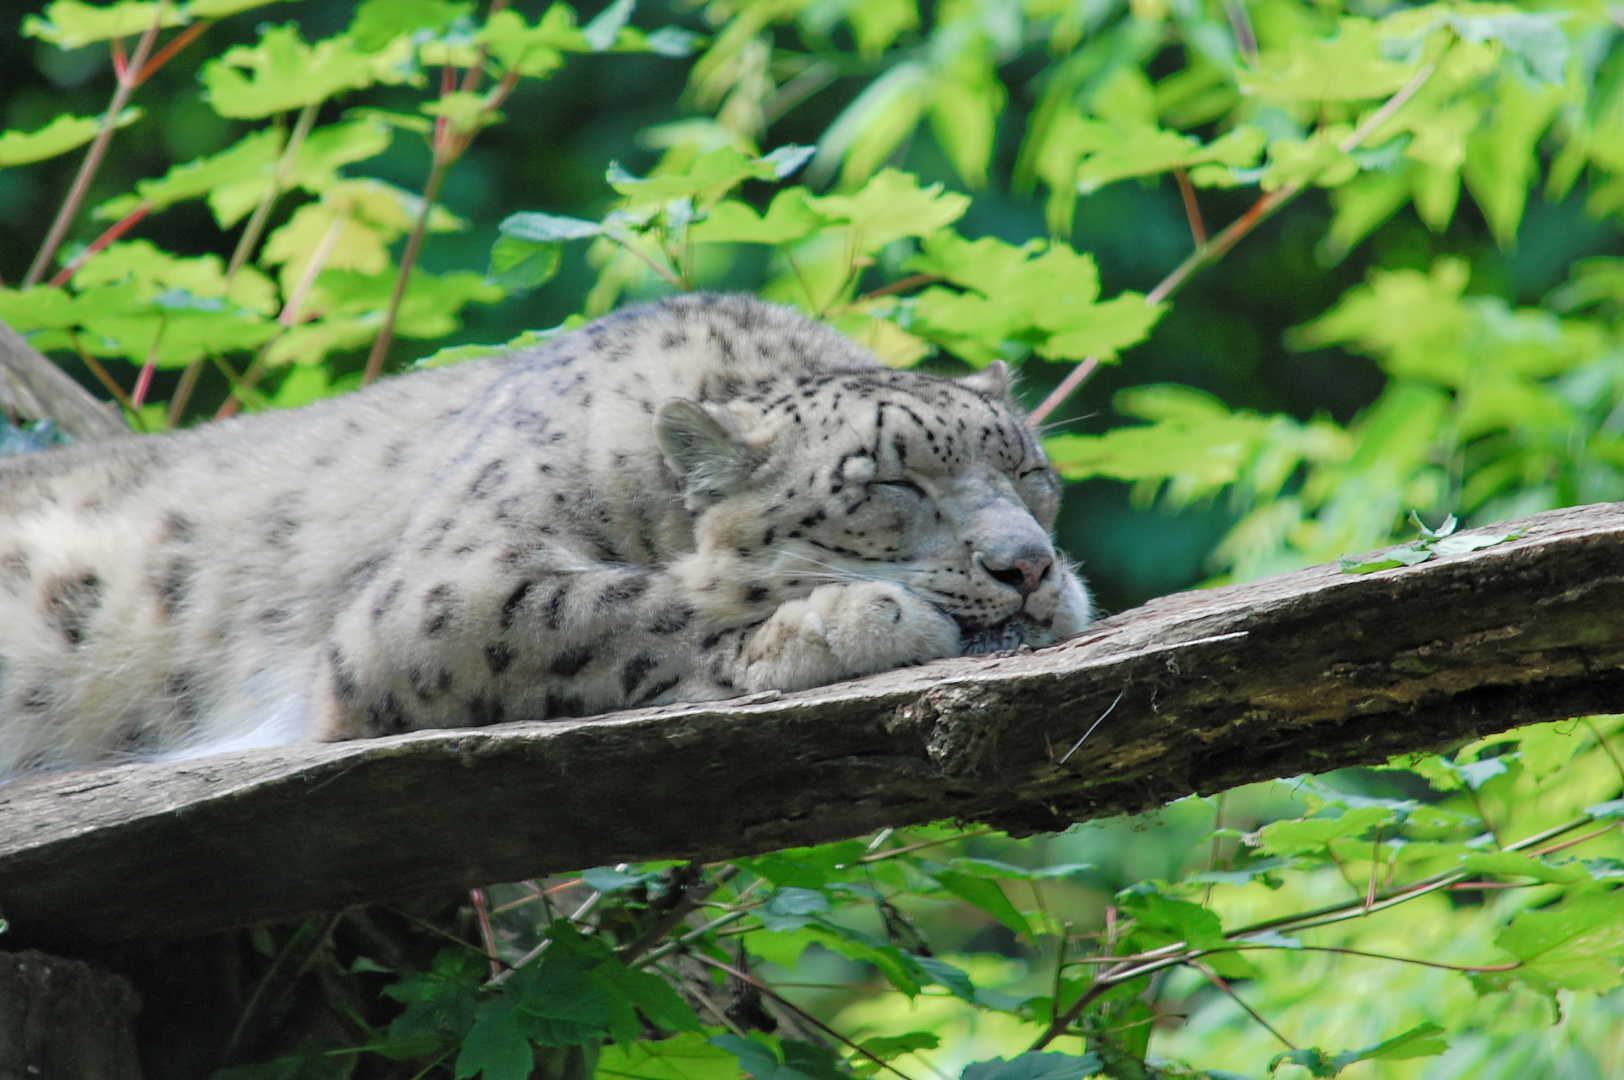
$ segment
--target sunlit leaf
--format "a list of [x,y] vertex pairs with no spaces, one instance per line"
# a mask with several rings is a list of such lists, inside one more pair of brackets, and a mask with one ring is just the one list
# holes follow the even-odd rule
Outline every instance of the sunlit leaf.
[[345,38],[327,38],[310,45],[301,39],[296,25],[264,28],[258,46],[237,46],[205,65],[199,74],[211,106],[223,116],[242,119],[258,118],[320,102],[332,96],[378,82],[399,83],[409,76],[400,69],[400,57],[391,52],[367,53]]
[[[32,132],[10,130],[0,133],[0,167],[20,165],[48,159],[68,152],[91,141],[101,125],[100,117],[79,117],[62,113],[44,127]],[[122,127],[139,120],[144,110],[129,106],[119,116],[115,126]]]
[[26,15],[22,20],[21,33],[55,45],[63,49],[75,49],[96,42],[142,35],[157,22],[162,28],[183,25],[190,20],[185,5],[174,3],[159,4],[153,0],[127,0],[105,5],[95,5],[75,0],[54,0],[44,8],[44,16]]
[[1394,62],[1384,58],[1374,22],[1366,18],[1348,17],[1341,20],[1334,38],[1294,37],[1286,54],[1271,52],[1261,55],[1258,70],[1236,69],[1236,78],[1242,92],[1275,102],[1324,101],[1357,101],[1384,97],[1397,91],[1414,75],[1417,65]]

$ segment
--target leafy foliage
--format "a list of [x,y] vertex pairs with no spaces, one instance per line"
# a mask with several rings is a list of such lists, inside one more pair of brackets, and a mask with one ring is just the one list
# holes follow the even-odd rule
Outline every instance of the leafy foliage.
[[[891,364],[961,371],[1008,360],[1035,385],[1112,379],[1117,425],[1046,436],[1047,451],[1066,479],[1127,484],[1141,507],[1217,507],[1227,530],[1210,555],[1214,581],[1239,580],[1341,557],[1348,573],[1388,573],[1518,536],[1493,522],[1566,504],[1624,497],[1624,259],[1561,259],[1567,282],[1542,297],[1516,296],[1484,251],[1514,248],[1541,202],[1575,196],[1598,221],[1624,212],[1624,58],[1616,12],[1600,4],[1302,4],[1289,0],[942,0],[723,0],[665,17],[620,0],[593,12],[441,0],[366,0],[328,30],[250,21],[260,0],[54,0],[20,26],[50,56],[110,56],[115,97],[0,132],[0,182],[84,148],[81,176],[29,274],[0,292],[0,317],[43,349],[91,373],[143,431],[205,420],[197,388],[218,376],[220,414],[296,406],[352,389],[395,363],[448,364],[505,348],[469,341],[463,324],[588,282],[556,328],[528,330],[511,345],[539,342],[625,301],[701,287],[748,288],[827,320]],[[1263,785],[1032,841],[934,826],[713,865],[618,866],[479,891],[454,913],[346,912],[327,929],[251,934],[255,977],[222,1078],[400,1076],[807,1080],[961,1074],[967,1080],[1082,1080],[1087,1076],[1525,1076],[1624,1070],[1620,720],[1603,717],[1533,728],[1375,770]],[[1290,219],[1315,247],[1290,274],[1340,280],[1340,298],[1293,314],[1288,347],[1352,378],[1361,356],[1380,374],[1369,400],[1339,413],[1276,406],[1139,373],[1150,345],[1178,330],[1178,290],[1209,265],[1265,298],[1291,292],[1235,251],[1299,196],[1329,211]],[[486,236],[454,184],[467,156],[586,64],[598,81],[640,62],[686,71],[685,118],[646,129],[638,161],[593,170],[588,203],[515,202]],[[200,64],[189,105],[224,135],[78,207],[118,149],[178,106],[141,98],[140,86],[219,20],[239,36]],[[1111,224],[1117,247],[1078,240],[1127,190],[1175,193],[1189,220],[1188,257],[1154,285],[1115,266],[1144,230],[1133,214]],[[1046,232],[993,225],[1005,185],[1039,195]],[[289,977],[337,1023],[282,1028]],[[53,428],[5,421],[0,454],[57,442]],[[129,231],[180,220],[196,233],[176,252]],[[1211,235],[1202,214],[1236,211]]]

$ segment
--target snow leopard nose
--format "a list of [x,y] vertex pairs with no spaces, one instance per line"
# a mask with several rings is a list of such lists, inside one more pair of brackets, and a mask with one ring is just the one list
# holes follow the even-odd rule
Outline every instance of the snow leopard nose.
[[1024,598],[1036,591],[1046,579],[1053,567],[1053,557],[1048,551],[1033,547],[1023,547],[1011,553],[999,554],[977,551],[974,559],[991,578],[1014,589]]

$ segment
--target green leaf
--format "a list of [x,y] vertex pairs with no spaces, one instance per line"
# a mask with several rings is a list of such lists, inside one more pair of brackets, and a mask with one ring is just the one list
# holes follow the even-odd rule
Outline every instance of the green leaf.
[[1270,50],[1260,56],[1257,71],[1237,67],[1235,79],[1243,92],[1270,102],[1362,101],[1394,94],[1413,76],[1418,65],[1385,60],[1374,22],[1365,18],[1345,17],[1339,21],[1337,35],[1329,40],[1303,35],[1293,35],[1287,53]]
[[1031,938],[1032,930],[1026,919],[1008,898],[1002,888],[988,878],[960,871],[940,871],[930,875],[947,891],[985,912],[1017,934]]
[[1346,810],[1340,816],[1275,822],[1265,825],[1258,831],[1259,847],[1266,852],[1283,855],[1306,855],[1322,853],[1331,840],[1341,838],[1358,838],[1374,827],[1392,823],[1395,816],[1392,810],[1379,806],[1368,806]]
[[275,0],[188,0],[185,6],[187,12],[193,19],[218,19],[266,5]]
[[861,859],[865,852],[865,844],[858,839],[811,847],[793,848],[736,862],[742,868],[763,877],[776,886],[792,886],[811,889],[821,888],[830,882],[841,879],[848,868],[861,866]]
[[1406,566],[1417,565],[1432,558],[1433,550],[1418,541],[1359,559],[1345,556],[1339,557],[1339,565],[1342,573],[1360,575]]
[[1441,1037],[1445,1029],[1433,1023],[1423,1023],[1400,1034],[1375,1045],[1361,1050],[1343,1052],[1333,1057],[1332,1064],[1340,1069],[1360,1061],[1377,1060],[1406,1060],[1443,1054],[1449,1047],[1448,1041]]
[[518,1005],[505,997],[482,1003],[472,1026],[463,1040],[456,1062],[454,1076],[460,1080],[482,1074],[485,1080],[527,1080],[534,1065],[534,1055],[527,1035],[529,1026]]
[[1514,249],[1528,189],[1539,174],[1538,142],[1563,104],[1567,93],[1564,87],[1533,84],[1514,78],[1501,78],[1496,85],[1496,95],[1487,124],[1480,124],[1467,139],[1467,150],[1462,175],[1502,248]]
[[778,888],[757,912],[764,927],[772,932],[792,932],[804,926],[816,916],[828,912],[830,908],[829,900],[822,892],[812,889],[788,886]]
[[[135,187],[139,197],[123,196],[96,208],[95,216],[104,219],[121,217],[144,198],[156,212],[176,202],[211,194],[218,189],[230,189],[240,185],[256,185],[261,192],[272,184],[271,172],[283,148],[284,133],[276,128],[267,128],[251,133],[219,153],[171,167],[161,179],[139,181]],[[235,223],[258,202],[258,195],[230,201],[236,204],[224,209],[210,201],[222,229]]]
[[510,9],[500,11],[488,18],[484,27],[475,37],[475,43],[487,45],[490,56],[505,69],[528,77],[544,78],[563,64],[563,52],[591,52],[595,50],[575,23],[575,14],[566,4],[554,3],[537,24],[531,27],[521,15]]
[[907,954],[913,965],[929,977],[930,981],[945,988],[964,1001],[976,1003],[975,989],[968,974],[962,969],[946,961],[933,957],[911,954]]
[[722,146],[697,155],[683,172],[658,173],[642,178],[632,175],[616,162],[611,162],[607,176],[610,185],[618,192],[642,203],[662,203],[682,199],[692,199],[698,207],[706,209],[747,179],[777,179],[785,158],[752,158],[731,146]]
[[966,54],[938,74],[932,86],[929,115],[933,134],[961,179],[973,189],[985,186],[995,138],[997,121],[1004,108],[1007,94],[995,71],[990,57],[974,57]]
[[1606,990],[1618,985],[1620,956],[1624,954],[1624,891],[1600,893],[1588,892],[1567,896],[1550,908],[1520,911],[1496,939],[1496,944],[1521,963],[1516,969],[1479,982],[1497,988],[1513,978],[1543,990],[1568,989]]
[[[435,275],[413,268],[396,317],[395,334],[408,338],[431,339],[445,336],[460,327],[458,312],[470,303],[497,303],[505,296],[501,289],[485,282],[481,276],[464,270]],[[373,274],[346,271],[325,271],[318,278],[307,302],[310,308],[331,316],[351,316],[385,311],[395,285],[397,272],[391,269]]]
[[517,970],[503,986],[505,999],[514,1005],[514,1014],[528,1038],[539,1045],[563,1047],[587,1043],[610,1032],[612,1017],[610,999],[600,980],[592,976],[603,960],[573,950],[570,945],[580,937],[554,923],[552,932],[553,946],[540,961]]
[[[211,106],[222,116],[238,119],[260,118],[320,102],[339,93],[368,86],[375,82],[398,83],[408,78],[395,52],[369,53],[359,49],[347,38],[328,38],[309,45],[301,39],[296,25],[264,28],[258,46],[238,46],[206,64],[199,74]],[[409,48],[410,42],[402,38],[401,44]]]
[[1139,931],[1150,939],[1152,947],[1181,941],[1195,948],[1218,948],[1226,944],[1218,916],[1200,904],[1174,899],[1155,893],[1135,893],[1123,899],[1123,910],[1132,914]]
[[1572,861],[1558,865],[1553,865],[1540,858],[1518,852],[1487,852],[1468,855],[1460,863],[1460,869],[1475,875],[1489,874],[1516,877],[1530,877],[1541,882],[1557,884],[1569,884],[1590,880],[1590,873],[1581,865]]
[[1524,529],[1509,533],[1476,533],[1456,535],[1440,539],[1431,545],[1432,551],[1440,556],[1458,555],[1487,548],[1520,538],[1524,533]]
[[466,135],[502,120],[502,114],[488,108],[484,95],[468,91],[454,91],[419,104],[420,111],[427,115],[436,117],[446,122],[452,131]]
[[1277,1055],[1269,1062],[1269,1072],[1274,1073],[1281,1064],[1294,1064],[1309,1070],[1313,1077],[1334,1077],[1352,1064],[1369,1060],[1400,1060],[1440,1055],[1449,1048],[1447,1041],[1440,1037],[1445,1029],[1430,1023],[1424,1023],[1397,1036],[1362,1050],[1351,1050],[1329,1055],[1317,1048],[1302,1048]]
[[1008,1060],[997,1058],[967,1065],[962,1072],[962,1080],[1079,1080],[1099,1074],[1104,1067],[1098,1056],[1092,1052],[1070,1055],[1054,1052],[1028,1052]]
[[382,990],[383,995],[406,1004],[406,1010],[391,1023],[388,1034],[392,1042],[402,1043],[427,1038],[460,1038],[475,1022],[482,980],[488,976],[488,961],[467,950],[442,950],[435,958],[429,972],[407,978]]
[[458,17],[470,14],[474,5],[469,2],[452,2],[448,0],[366,0],[357,7],[347,33],[356,46],[365,52],[375,52],[401,36],[421,31],[437,34],[447,28]]
[[1611,819],[1624,818],[1624,799],[1616,799],[1586,807],[1584,812],[1597,819]]
[[[668,1032],[694,1032],[700,1030],[702,1024],[693,1009],[668,982],[651,972],[627,968],[612,956],[595,969],[594,976],[599,985],[624,999],[655,1027]],[[617,1037],[617,1043],[634,1041],[637,1031],[635,1027],[628,1038]]]
[[127,0],[107,5],[94,5],[75,0],[56,0],[45,7],[45,16],[27,15],[22,21],[21,34],[35,37],[66,50],[79,48],[92,43],[143,35],[157,19],[164,28],[183,25],[190,20],[184,4],[165,3],[160,17],[159,4],[150,0]]
[[854,194],[807,198],[809,206],[830,221],[849,224],[858,238],[859,251],[875,252],[899,239],[932,235],[962,217],[970,205],[969,197],[945,191],[941,182],[921,188],[915,176],[888,168],[878,173]]
[[1089,194],[1111,183],[1128,178],[1157,175],[1179,168],[1193,169],[1201,166],[1248,167],[1256,163],[1266,141],[1266,134],[1260,129],[1248,126],[1235,129],[1209,144],[1203,144],[1196,138],[1147,126],[1124,129],[1103,122],[1085,121],[1079,128],[1078,147],[1086,153],[1076,173],[1076,187],[1081,194]]
[[797,187],[777,192],[765,214],[760,216],[746,203],[735,200],[725,200],[712,207],[707,216],[689,228],[689,237],[696,242],[733,242],[771,244],[791,243],[813,235],[823,224],[824,219],[807,205],[805,188]]
[[535,212],[522,212],[510,215],[501,222],[499,229],[503,235],[532,243],[554,243],[574,239],[596,236],[602,232],[602,224],[581,219]]
[[[68,114],[61,114],[44,127],[32,132],[9,130],[0,135],[0,167],[16,166],[48,159],[68,152],[91,141],[101,125],[101,117],[78,117]],[[138,120],[145,113],[140,108],[130,107],[122,112],[116,122],[116,127],[123,127]]]
[[737,1059],[739,1069],[756,1080],[774,1080],[781,1066],[781,1062],[776,1052],[762,1037],[746,1038],[734,1035],[719,1035],[711,1038],[710,1043],[732,1055]]
[[610,49],[628,22],[636,6],[636,0],[611,0],[613,1],[581,29],[581,36],[593,51],[600,52]]
[[890,1061],[916,1051],[935,1049],[940,1046],[940,1038],[932,1032],[917,1031],[895,1036],[879,1036],[863,1040],[859,1045],[862,1050],[868,1054],[886,1061]]
[[727,1050],[715,1044],[702,1032],[688,1032],[665,1039],[614,1044],[602,1047],[594,1074],[601,1080],[738,1080],[739,1059]]
[[660,869],[650,870],[619,869],[612,867],[599,867],[586,870],[581,873],[582,880],[590,888],[601,893],[610,894],[650,883],[659,879]]

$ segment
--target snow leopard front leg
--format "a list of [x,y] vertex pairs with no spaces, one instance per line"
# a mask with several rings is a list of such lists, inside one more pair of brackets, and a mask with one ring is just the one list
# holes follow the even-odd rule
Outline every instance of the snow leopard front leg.
[[937,608],[896,583],[873,581],[819,586],[807,598],[781,604],[771,617],[752,632],[741,653],[741,686],[752,692],[770,689],[801,689],[960,653],[959,626]]
[[519,560],[471,556],[461,562],[397,556],[385,562],[365,589],[344,610],[319,655],[310,734],[319,740],[370,737],[418,729],[481,726],[508,720],[545,720],[676,701],[712,700],[768,689],[795,690],[958,653],[958,626],[932,606],[891,582],[819,586],[807,597],[782,603],[764,622],[730,626],[699,614],[686,587],[675,575],[659,569],[597,562],[554,550]]

